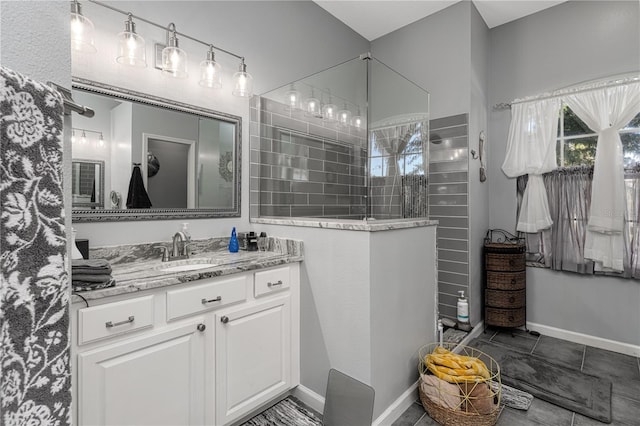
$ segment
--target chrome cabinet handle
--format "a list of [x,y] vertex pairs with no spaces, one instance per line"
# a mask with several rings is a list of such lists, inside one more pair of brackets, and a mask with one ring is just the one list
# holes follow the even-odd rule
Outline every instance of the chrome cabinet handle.
[[229,322],[229,318],[226,316],[222,316],[221,318],[221,322],[225,324]]
[[274,283],[270,282],[267,283],[268,288],[269,287],[278,286],[283,284],[282,280],[278,280],[278,281]]
[[127,320],[122,321],[114,323],[111,321],[106,322],[105,324],[106,328],[110,328],[134,322],[134,316],[129,316]]
[[202,323],[197,325],[197,330],[201,332],[204,332],[206,329],[206,325]]
[[205,298],[201,299],[201,302],[203,305],[209,303],[214,302],[218,302],[222,300],[222,298],[221,296],[217,296],[217,297],[213,299],[209,299],[209,300]]

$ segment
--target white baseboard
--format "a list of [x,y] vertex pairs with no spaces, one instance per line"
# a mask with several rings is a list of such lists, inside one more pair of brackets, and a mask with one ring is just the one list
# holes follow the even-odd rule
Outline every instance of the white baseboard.
[[571,331],[557,328],[537,323],[527,322],[527,327],[531,330],[536,331],[547,336],[558,338],[576,343],[583,344],[632,356],[640,357],[640,346],[612,340],[606,339],[599,337]]
[[325,398],[318,394],[312,390],[300,384],[292,390],[291,394],[302,402],[316,411],[321,414],[323,413],[325,401]]
[[392,425],[394,421],[398,419],[417,399],[417,391],[418,381],[417,381],[412,385],[384,411],[373,421],[372,426],[387,426]]

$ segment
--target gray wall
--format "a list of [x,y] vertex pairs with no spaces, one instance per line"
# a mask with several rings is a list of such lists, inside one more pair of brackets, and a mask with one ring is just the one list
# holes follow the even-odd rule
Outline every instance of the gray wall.
[[[489,189],[493,179],[490,175],[483,184],[479,179],[480,160],[475,160],[469,154],[469,209],[470,213],[469,218],[469,282],[470,322],[474,325],[480,321],[484,316],[482,309],[484,297],[483,293],[484,277],[484,262],[482,249],[484,237],[489,226]],[[490,47],[490,31],[472,3],[470,16],[471,42],[470,93],[469,126],[469,150],[479,151],[479,138],[480,132],[485,131],[485,153],[488,152],[488,146],[491,142],[488,132],[488,98]]]
[[[489,90],[489,105],[544,92],[586,81],[640,69],[639,3],[610,1],[571,1],[522,19],[491,29],[491,46]],[[640,287],[637,281],[603,277],[588,277],[533,268],[527,268],[527,321],[636,345],[640,345]],[[490,227],[515,230],[516,200],[515,179],[508,179],[500,169],[505,154],[510,115],[508,111],[491,111],[489,134]]]
[[371,42],[371,51],[375,57],[430,92],[430,111],[432,119],[469,112],[470,87],[469,71],[470,67],[470,2],[460,2],[433,15],[422,19]]

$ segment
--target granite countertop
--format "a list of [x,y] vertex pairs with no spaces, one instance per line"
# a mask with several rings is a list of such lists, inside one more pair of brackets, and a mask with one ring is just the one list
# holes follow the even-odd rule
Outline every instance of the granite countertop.
[[379,220],[373,219],[353,220],[355,219],[306,218],[262,217],[250,219],[252,223],[283,225],[292,226],[334,229],[371,232],[384,231],[438,225],[438,220],[433,220],[422,218],[392,219]]
[[[171,243],[164,242],[96,248],[90,250],[90,259],[107,259],[113,268],[112,275],[116,281],[115,287],[73,293],[72,302],[78,302],[82,300],[77,294],[88,300],[92,300],[167,286],[241,272],[271,267],[303,260],[303,245],[301,241],[269,237],[266,251],[241,251],[232,254],[227,250],[228,238],[216,238],[191,242],[189,259],[161,262],[161,251],[155,248],[160,245],[169,246]],[[214,263],[214,266],[201,269],[175,272],[166,272],[165,268],[193,263]]]

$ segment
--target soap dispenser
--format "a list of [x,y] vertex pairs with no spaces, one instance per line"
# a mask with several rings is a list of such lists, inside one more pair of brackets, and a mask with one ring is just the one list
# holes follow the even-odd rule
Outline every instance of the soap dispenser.
[[458,291],[459,295],[457,302],[457,316],[458,328],[463,329],[468,328],[469,322],[469,307],[467,299],[465,298],[464,291]]
[[231,236],[229,242],[228,248],[230,253],[237,253],[239,249],[239,244],[236,233],[236,228],[234,227],[233,226]]

